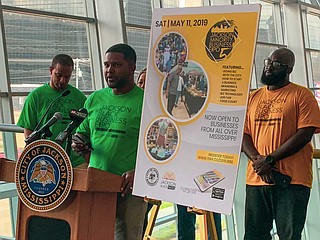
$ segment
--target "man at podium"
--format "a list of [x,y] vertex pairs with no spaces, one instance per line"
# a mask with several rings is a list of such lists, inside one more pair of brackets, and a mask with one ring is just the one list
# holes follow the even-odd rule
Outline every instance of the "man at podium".
[[77,133],[74,136],[72,146],[75,151],[82,155],[90,153],[90,166],[115,174],[123,176],[124,180],[117,201],[115,235],[115,240],[127,240],[142,239],[143,233],[143,225],[146,208],[146,202],[140,197],[131,195],[134,177],[134,172],[138,142],[140,121],[142,108],[143,96],[143,90],[136,86],[134,80],[134,74],[136,67],[136,55],[135,50],[128,45],[124,44],[116,44],[109,48],[105,53],[104,66],[104,74],[108,87],[97,91],[90,95],[85,103],[84,107],[88,110],[88,116],[77,129]]

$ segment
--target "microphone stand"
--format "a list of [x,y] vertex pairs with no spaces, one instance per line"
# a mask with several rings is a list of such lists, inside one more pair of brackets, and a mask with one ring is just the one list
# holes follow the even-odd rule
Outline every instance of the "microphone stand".
[[72,136],[71,132],[68,131],[67,136],[66,144],[65,149],[66,152],[69,157],[72,157],[70,156],[71,152]]
[[43,133],[39,131],[36,131],[35,134],[30,137],[26,138],[25,141],[26,145],[28,145],[33,142],[40,139],[44,139],[48,137],[51,137],[53,135],[51,131],[48,129],[46,129]]
[[65,149],[66,152],[69,157],[70,157],[71,150],[72,138],[72,131],[68,130],[66,131],[60,132],[60,134],[56,137],[55,142],[59,144],[60,145],[61,145],[65,142],[66,142]]

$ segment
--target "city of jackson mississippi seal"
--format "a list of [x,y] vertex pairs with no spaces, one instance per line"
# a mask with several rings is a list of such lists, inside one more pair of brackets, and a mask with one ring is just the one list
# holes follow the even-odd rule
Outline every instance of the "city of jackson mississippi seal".
[[224,60],[230,56],[234,48],[240,41],[238,32],[238,28],[235,24],[233,20],[224,19],[214,24],[210,29],[207,34],[205,41],[205,46],[206,52],[209,58],[214,61],[219,62]]
[[49,140],[38,140],[28,145],[23,151],[17,162],[15,172],[15,181],[19,197],[26,206],[35,211],[42,212],[49,211],[54,209],[61,205],[68,196],[71,189],[73,178],[73,173],[70,160],[64,149],[58,144]]

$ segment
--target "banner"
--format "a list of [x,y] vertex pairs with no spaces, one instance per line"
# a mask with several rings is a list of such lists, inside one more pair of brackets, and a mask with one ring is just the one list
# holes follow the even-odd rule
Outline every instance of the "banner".
[[194,207],[206,210],[227,214],[231,213],[242,141],[243,130],[258,28],[261,5],[234,5],[226,6],[170,9],[155,9],[153,15],[149,51],[143,112],[141,125],[133,194]]

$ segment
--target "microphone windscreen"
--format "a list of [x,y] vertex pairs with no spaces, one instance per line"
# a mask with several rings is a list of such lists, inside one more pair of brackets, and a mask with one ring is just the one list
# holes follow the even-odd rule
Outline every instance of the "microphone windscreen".
[[62,119],[62,117],[63,117],[61,112],[57,112],[53,114],[55,115],[52,117],[54,117],[58,120]]
[[64,97],[70,94],[72,92],[69,90],[64,91],[61,95],[63,97]]
[[88,114],[88,112],[86,108],[82,108],[78,110],[80,111],[79,112],[86,114]]

